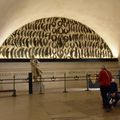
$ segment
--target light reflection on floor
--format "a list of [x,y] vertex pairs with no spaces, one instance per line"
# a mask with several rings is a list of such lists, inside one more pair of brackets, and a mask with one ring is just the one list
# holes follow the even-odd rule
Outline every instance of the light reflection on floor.
[[113,120],[120,120],[120,106],[118,102],[118,106],[111,111],[112,112],[107,112],[103,110],[101,103],[101,98],[99,90],[81,91],[77,91],[73,90],[75,91],[69,91],[66,93],[58,91],[54,92],[47,92],[43,94],[36,93],[32,95],[28,95],[28,92],[17,92],[17,96],[15,97],[11,97],[11,93],[1,93],[0,96],[0,120],[108,120],[106,119]]

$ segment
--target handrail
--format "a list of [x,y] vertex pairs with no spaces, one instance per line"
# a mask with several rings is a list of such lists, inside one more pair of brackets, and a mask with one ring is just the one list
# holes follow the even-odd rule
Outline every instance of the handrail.
[[[67,82],[76,81],[86,81],[86,90],[89,91],[89,82],[92,78],[92,80],[97,80],[98,78],[98,74],[91,74],[87,73],[86,75],[80,75],[82,76],[78,75],[72,76],[67,76],[66,73],[66,71],[62,77],[60,76],[43,77],[39,77],[33,79],[35,80],[35,79],[38,81],[33,81],[31,83],[31,84],[36,82],[40,83],[40,85],[45,82],[64,82],[64,87],[63,85],[64,89],[64,92],[67,92]],[[9,79],[0,79],[0,84],[13,84],[13,89],[16,89],[16,86],[14,85],[22,83],[26,83],[30,84],[29,81],[30,80],[29,76],[25,78],[16,78],[15,74],[14,76],[13,74],[13,78]],[[120,86],[120,74],[116,74],[118,75],[113,75],[117,81],[118,79],[119,81],[119,88]],[[42,90],[40,90],[40,93],[42,93]],[[31,79],[32,80],[32,77]]]

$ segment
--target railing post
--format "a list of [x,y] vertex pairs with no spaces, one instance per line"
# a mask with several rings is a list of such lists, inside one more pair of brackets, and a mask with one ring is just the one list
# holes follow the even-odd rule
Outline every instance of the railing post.
[[67,92],[66,87],[66,81],[67,83],[66,78],[66,71],[64,74],[64,93],[66,93]]
[[30,73],[28,74],[29,84],[29,94],[33,94],[33,90],[32,79],[32,73]]
[[86,86],[88,92],[89,90],[89,74],[87,72],[86,77]]
[[118,73],[119,85],[119,89],[120,87],[120,71],[119,69]]
[[44,93],[43,92],[44,87],[43,89],[44,85],[43,87],[41,76],[40,76],[39,80],[40,79],[39,83],[40,83],[39,87],[40,85],[40,94]]
[[11,96],[16,96],[16,92],[15,85],[15,73],[13,76],[13,95]]

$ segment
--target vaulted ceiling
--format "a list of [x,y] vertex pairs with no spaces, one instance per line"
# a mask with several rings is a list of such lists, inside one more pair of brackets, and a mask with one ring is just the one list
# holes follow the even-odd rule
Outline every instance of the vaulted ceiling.
[[116,57],[120,56],[120,39],[119,41],[120,35],[120,13],[119,15],[120,7],[120,0],[0,0],[0,46],[4,42],[6,38],[16,30],[20,28],[26,24],[36,20],[39,19],[51,17],[63,17],[75,20],[80,22],[86,25],[95,31],[99,36],[103,38],[112,51],[112,52],[115,58]]

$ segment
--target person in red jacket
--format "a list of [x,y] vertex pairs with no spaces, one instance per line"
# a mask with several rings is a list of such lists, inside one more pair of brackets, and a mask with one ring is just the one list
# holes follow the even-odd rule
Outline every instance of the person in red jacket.
[[105,107],[106,111],[110,111],[111,109],[111,105],[109,103],[108,95],[110,92],[110,86],[112,79],[112,73],[111,75],[110,71],[109,71],[104,67],[106,66],[102,66],[101,69],[101,71],[99,73],[98,78],[100,86],[100,90],[102,98],[103,106],[104,109]]

